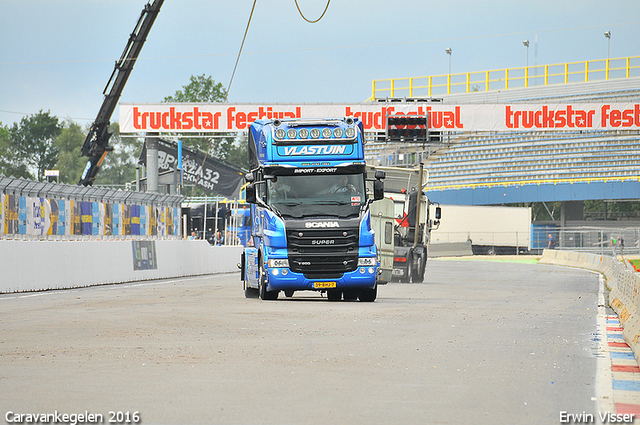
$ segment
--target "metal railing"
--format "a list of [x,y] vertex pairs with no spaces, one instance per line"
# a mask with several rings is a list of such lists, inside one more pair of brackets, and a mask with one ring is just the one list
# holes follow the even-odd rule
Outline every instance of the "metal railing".
[[[513,247],[528,248],[530,253],[538,254],[549,247],[549,236],[552,236],[552,249],[592,253],[602,255],[640,255],[640,227],[604,227],[600,226],[578,227],[563,227],[552,225],[541,225],[533,224],[530,232],[494,232],[476,231],[454,232],[432,232],[431,243],[468,242],[475,246],[496,247],[493,252],[500,252],[500,248]],[[514,254],[522,253],[519,250],[512,250]]]
[[134,239],[181,239],[180,208],[182,196],[115,190],[100,187],[80,186],[33,181],[21,178],[7,177],[0,174],[0,239],[37,240],[105,240]]
[[635,77],[640,76],[640,56],[605,59],[545,65],[539,65],[463,73],[373,80],[372,85],[372,95],[367,101],[377,99],[407,97],[429,97],[455,94],[524,88],[535,86],[543,86]]
[[587,252],[602,255],[635,255],[640,254],[640,228],[634,227],[566,227],[566,228],[551,226],[538,227],[534,226],[532,233],[532,250],[540,250],[548,247],[548,238],[550,234],[555,242],[554,249],[581,252]]

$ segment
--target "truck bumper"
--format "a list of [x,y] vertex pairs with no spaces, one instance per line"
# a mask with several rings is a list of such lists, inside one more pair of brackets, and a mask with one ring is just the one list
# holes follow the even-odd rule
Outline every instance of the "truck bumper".
[[288,269],[274,268],[268,270],[267,291],[280,290],[322,290],[337,289],[341,290],[358,289],[372,289],[375,287],[378,271],[378,267],[368,266],[360,266],[355,271],[345,273],[339,278],[326,278],[308,279],[301,273],[292,272]]

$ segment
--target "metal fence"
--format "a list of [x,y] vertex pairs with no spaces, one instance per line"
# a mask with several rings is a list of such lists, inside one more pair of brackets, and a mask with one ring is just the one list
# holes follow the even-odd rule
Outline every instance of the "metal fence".
[[41,240],[139,239],[182,239],[181,222],[181,206],[182,196],[117,190],[98,187],[80,186],[33,181],[21,178],[7,177],[0,174],[0,239]]
[[576,82],[585,82],[637,77],[640,73],[640,56],[604,59],[544,65],[538,65],[494,70],[438,75],[372,80],[372,95],[367,101],[383,98],[412,97],[428,97],[464,93],[483,92],[559,84],[570,84]]
[[593,253],[603,255],[615,255],[619,254],[630,255],[640,255],[640,228],[634,227],[621,228],[607,227],[576,227],[534,226],[532,233],[532,250],[541,250],[547,248],[550,234],[555,244],[554,249]]
[[206,239],[211,245],[240,246],[248,246],[253,243],[250,232],[251,221],[249,216],[250,206],[242,199],[230,199],[219,196],[185,197],[182,202],[182,210],[190,209],[190,223],[184,223],[185,233],[194,232],[196,239]]

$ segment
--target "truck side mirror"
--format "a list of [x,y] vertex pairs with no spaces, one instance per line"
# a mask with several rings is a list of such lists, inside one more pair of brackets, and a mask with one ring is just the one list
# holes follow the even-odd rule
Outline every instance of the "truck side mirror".
[[255,203],[257,202],[256,197],[256,192],[254,183],[249,183],[245,188],[245,194],[246,202],[251,203]]
[[251,172],[246,174],[245,175],[245,180],[249,183],[251,183],[255,181],[255,177],[253,173]]
[[373,183],[374,201],[379,200],[384,198],[384,183],[380,180],[375,180]]
[[385,179],[386,175],[386,174],[384,171],[380,170],[376,170],[375,175],[375,179],[380,180]]
[[435,218],[438,220],[442,219],[441,218],[441,207],[436,207],[435,212]]

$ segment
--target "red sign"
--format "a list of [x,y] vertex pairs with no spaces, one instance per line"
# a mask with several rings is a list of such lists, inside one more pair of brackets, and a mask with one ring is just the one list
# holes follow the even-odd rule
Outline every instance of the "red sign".
[[120,104],[119,124],[121,133],[158,132],[192,133],[235,132],[246,130],[253,121],[260,119],[313,118],[338,118],[350,116],[361,120],[366,131],[385,131],[387,115],[428,115],[428,129],[439,131],[500,131],[529,130],[542,131],[569,130],[640,129],[640,105],[627,103],[535,104],[464,104],[460,105],[401,103],[325,104],[263,104],[193,103],[162,103],[158,104]]

